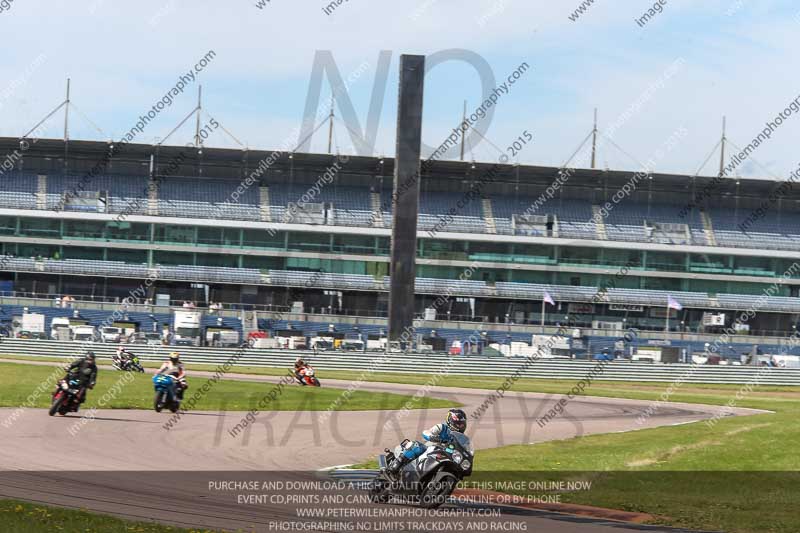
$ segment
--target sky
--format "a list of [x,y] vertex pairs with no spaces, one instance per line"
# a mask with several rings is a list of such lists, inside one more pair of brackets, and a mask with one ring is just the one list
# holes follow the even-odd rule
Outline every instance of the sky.
[[[201,125],[211,130],[204,144],[211,147],[274,149],[297,146],[315,65],[328,53],[349,87],[339,94],[334,125],[334,152],[394,156],[399,55],[421,54],[437,64],[426,73],[422,154],[427,156],[459,125],[465,100],[470,115],[495,87],[482,87],[481,76],[500,85],[523,63],[528,68],[493,104],[494,115],[475,124],[486,140],[474,135],[466,147],[466,159],[495,162],[503,154],[522,164],[589,167],[587,146],[569,159],[592,129],[593,111],[597,107],[600,136],[597,166],[609,169],[711,175],[718,170],[719,152],[712,153],[721,136],[722,116],[727,120],[728,155],[744,147],[800,95],[800,70],[795,67],[800,6],[789,1],[661,0],[660,10],[643,22],[641,18],[654,3],[626,0],[404,0],[345,0],[329,9],[331,1],[303,0],[141,0],[134,3],[109,0],[0,0],[0,31],[4,44],[0,62],[0,136],[22,136],[64,100],[67,77],[71,79],[70,139],[115,140],[122,137],[210,51],[215,54],[206,67],[137,136],[136,142],[159,143],[196,107],[198,85],[203,90]],[[800,132],[800,113],[792,112],[737,170],[739,176],[785,180],[800,160],[793,147]],[[353,142],[350,131],[364,130],[372,101],[377,105],[371,119],[377,126],[374,144]],[[43,124],[36,136],[63,138],[63,108]],[[167,144],[184,144],[194,140],[194,117],[167,138]],[[316,123],[323,122],[330,102],[331,84],[324,76]],[[323,125],[310,139],[310,151],[327,152],[327,125]],[[350,100],[355,113],[346,120],[340,105]],[[459,158],[455,149],[446,157]],[[517,140],[521,149],[509,150]],[[208,127],[212,118],[220,127]]]

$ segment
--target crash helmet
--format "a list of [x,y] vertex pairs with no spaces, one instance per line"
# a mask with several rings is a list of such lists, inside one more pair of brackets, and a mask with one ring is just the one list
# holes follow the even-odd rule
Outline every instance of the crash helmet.
[[178,352],[171,352],[169,355],[170,362],[174,364],[176,364],[180,363],[180,357]]
[[303,366],[305,366],[305,364],[304,360],[300,357],[298,357],[295,362],[295,368],[299,368]]
[[467,424],[467,418],[466,414],[463,410],[459,409],[452,409],[447,413],[446,425],[450,430],[462,433],[466,430]]
[[93,351],[87,351],[85,357],[85,359],[91,362],[94,362],[96,357]]

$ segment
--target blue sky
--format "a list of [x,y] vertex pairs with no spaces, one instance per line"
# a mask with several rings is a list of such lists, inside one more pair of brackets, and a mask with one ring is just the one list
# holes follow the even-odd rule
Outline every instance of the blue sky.
[[[103,135],[73,113],[70,137],[84,139],[120,138],[209,49],[218,55],[199,77],[204,93],[204,107],[217,121],[252,148],[277,148],[301,124],[315,52],[330,49],[344,78],[364,64],[368,65],[348,93],[364,128],[380,50],[391,50],[392,58],[374,154],[393,155],[398,58],[401,53],[433,54],[448,49],[467,49],[485,58],[498,82],[525,61],[531,68],[498,103],[486,137],[503,150],[527,129],[535,142],[523,149],[518,160],[524,164],[562,165],[590,130],[593,107],[598,107],[600,130],[615,122],[677,58],[683,66],[615,131],[613,139],[631,158],[605,143],[598,156],[598,166],[635,171],[680,127],[687,131],[675,148],[656,162],[656,171],[694,174],[720,137],[721,116],[728,116],[728,138],[743,148],[800,92],[800,72],[795,66],[799,7],[788,1],[760,2],[753,0],[707,1],[669,0],[661,13],[640,28],[635,21],[647,9],[648,2],[597,0],[574,22],[568,18],[580,1],[482,0],[408,0],[402,4],[381,0],[348,0],[327,16],[321,8],[329,2],[310,0],[272,0],[261,10],[255,1],[145,0],[131,4],[112,1],[14,0],[0,15],[5,50],[0,59],[0,136],[19,136],[62,101],[66,77],[71,77],[75,106],[103,130]],[[480,103],[481,91],[477,72],[467,63],[452,61],[431,70],[426,80],[424,140],[429,146],[439,144],[459,121],[464,99],[472,109]],[[800,117],[792,116],[740,168],[742,176],[785,178],[800,160],[793,143],[800,133]],[[196,86],[192,86],[147,127],[141,138],[150,143],[162,138],[195,106]],[[495,161],[500,154],[486,142],[468,147],[467,158]],[[354,150],[344,125],[336,121],[336,144],[342,153]],[[205,143],[210,146],[235,147],[235,143],[218,129]],[[188,124],[170,138],[170,144],[191,142],[194,125]],[[63,114],[48,121],[45,137],[62,136]],[[312,140],[312,151],[326,151],[325,127]],[[719,158],[716,154],[703,173],[714,173]],[[588,166],[587,157],[579,157],[574,164]],[[329,89],[324,81],[323,106]]]

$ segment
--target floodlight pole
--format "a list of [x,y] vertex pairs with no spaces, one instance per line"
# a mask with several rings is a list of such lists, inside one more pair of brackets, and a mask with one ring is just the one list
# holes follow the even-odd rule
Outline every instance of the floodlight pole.
[[66,98],[65,102],[66,106],[65,108],[64,131],[64,141],[67,142],[68,140],[68,124],[69,116],[70,94],[70,78],[67,78],[66,93]]
[[544,333],[545,321],[546,306],[546,302],[543,297],[542,306],[541,321],[542,333]]
[[594,169],[596,160],[596,153],[597,127],[597,107],[594,110],[594,118],[592,134],[592,143],[591,164],[591,168]]
[[202,105],[201,101],[202,95],[202,87],[201,84],[198,88],[198,102],[196,110],[196,125],[195,146],[197,147],[202,144],[200,134],[199,136],[200,126],[200,117],[202,109]]
[[332,92],[331,99],[331,103],[329,116],[328,149],[328,153],[332,154],[333,125],[334,117],[335,96]]
[[719,175],[722,176],[724,169],[725,150],[726,138],[726,117],[723,115],[722,124],[721,152],[720,158]]
[[467,102],[468,101],[464,100],[461,127],[462,131],[460,153],[460,161],[464,161],[464,154],[465,144],[466,130],[465,126],[466,122],[466,110]]

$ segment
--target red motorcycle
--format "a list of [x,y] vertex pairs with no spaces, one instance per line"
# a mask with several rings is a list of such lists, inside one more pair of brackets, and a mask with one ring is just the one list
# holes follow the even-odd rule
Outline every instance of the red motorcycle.
[[80,381],[72,376],[68,376],[58,382],[56,390],[53,393],[51,406],[48,412],[49,416],[53,416],[57,413],[61,415],[65,415],[69,412],[78,412],[80,405],[80,395],[82,392],[80,385]]
[[309,386],[321,387],[319,380],[315,376],[315,372],[312,366],[306,365],[298,370],[298,374],[301,376],[298,379],[301,385]]

